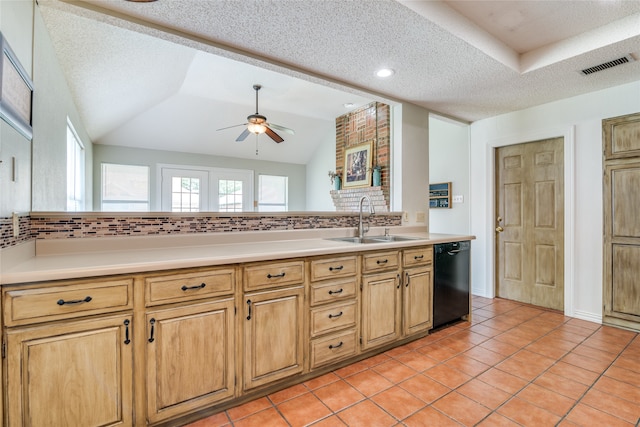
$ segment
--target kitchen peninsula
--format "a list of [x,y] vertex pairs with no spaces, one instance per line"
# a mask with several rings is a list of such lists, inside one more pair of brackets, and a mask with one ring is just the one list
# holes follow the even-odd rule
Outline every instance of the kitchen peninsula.
[[[381,236],[370,244],[334,240],[355,235],[353,228],[224,233],[123,238],[57,239],[39,241],[37,255],[2,266],[3,329],[6,345],[6,417],[10,426],[23,425],[28,418],[33,425],[175,425],[253,399],[426,335],[432,327],[433,244],[474,239],[470,236],[430,234],[421,227],[374,227],[366,236]],[[403,237],[395,241],[385,238],[386,234]]]

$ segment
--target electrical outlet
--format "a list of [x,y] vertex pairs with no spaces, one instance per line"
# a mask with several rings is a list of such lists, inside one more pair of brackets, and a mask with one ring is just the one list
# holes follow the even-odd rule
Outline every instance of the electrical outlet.
[[409,213],[405,211],[404,213],[403,211],[403,220],[404,222],[408,222],[409,220]]
[[424,223],[426,218],[425,216],[425,212],[417,212],[416,215],[416,221],[419,223]]
[[15,238],[19,237],[19,217],[17,213],[15,211],[12,215],[13,235],[14,239]]
[[463,203],[464,200],[463,195],[454,195],[453,198],[452,202],[455,203]]

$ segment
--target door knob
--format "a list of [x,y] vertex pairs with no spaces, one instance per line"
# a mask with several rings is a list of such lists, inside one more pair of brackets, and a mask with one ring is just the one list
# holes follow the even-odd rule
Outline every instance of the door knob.
[[500,233],[504,231],[503,227],[499,226],[497,227],[496,228],[496,232]]

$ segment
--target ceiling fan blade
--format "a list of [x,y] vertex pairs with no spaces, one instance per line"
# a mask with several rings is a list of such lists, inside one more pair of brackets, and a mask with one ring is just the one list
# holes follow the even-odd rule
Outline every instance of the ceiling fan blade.
[[236,140],[236,142],[241,142],[245,140],[246,138],[250,133],[251,132],[247,129],[245,129],[238,137]]
[[248,124],[246,123],[242,123],[244,124],[240,124],[226,127],[218,129],[215,130],[217,131],[233,128],[241,126],[245,126]]
[[285,140],[268,127],[265,126],[265,133],[273,140],[277,143],[283,142]]
[[295,135],[295,134],[294,130],[287,128],[283,126],[278,125],[271,123],[265,123],[269,126],[277,130],[285,132],[290,134]]

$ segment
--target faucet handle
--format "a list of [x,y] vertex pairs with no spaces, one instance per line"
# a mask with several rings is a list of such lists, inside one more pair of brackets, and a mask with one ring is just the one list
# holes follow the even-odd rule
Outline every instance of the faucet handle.
[[370,228],[370,227],[369,223],[363,223],[363,234],[368,232]]

